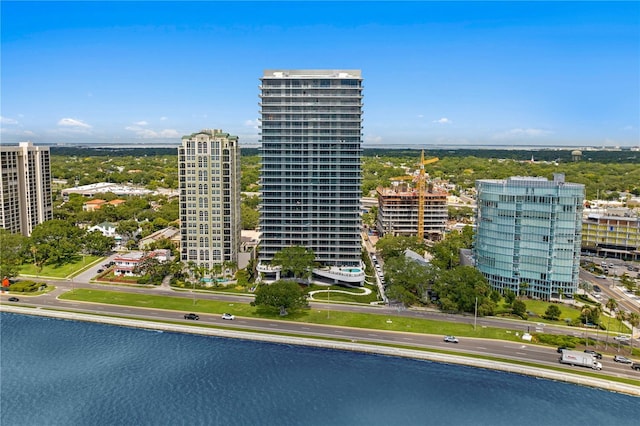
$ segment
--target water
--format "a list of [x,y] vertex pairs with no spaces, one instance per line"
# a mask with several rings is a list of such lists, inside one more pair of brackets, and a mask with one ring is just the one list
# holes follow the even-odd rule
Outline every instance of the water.
[[0,425],[19,425],[411,425],[636,425],[640,414],[640,398],[589,388],[500,372],[415,360],[231,339],[123,328],[113,326],[1,313]]

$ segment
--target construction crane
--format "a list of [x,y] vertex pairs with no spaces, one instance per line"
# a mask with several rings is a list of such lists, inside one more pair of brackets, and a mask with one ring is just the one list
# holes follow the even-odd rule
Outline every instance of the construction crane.
[[[437,162],[440,159],[436,157],[425,160],[424,157],[424,150],[422,150],[419,164],[419,173],[417,177],[418,205],[418,216],[417,235],[420,241],[424,239],[424,207],[426,195],[426,175],[424,166]],[[408,175],[404,176],[391,178],[392,181],[405,180],[416,180],[415,176]]]
[[437,162],[440,159],[436,157],[425,160],[424,157],[424,150],[422,150],[421,157],[419,165],[420,169],[419,171],[418,186],[418,226],[417,235],[420,242],[424,239],[424,207],[426,195],[426,182],[425,170],[424,166]]

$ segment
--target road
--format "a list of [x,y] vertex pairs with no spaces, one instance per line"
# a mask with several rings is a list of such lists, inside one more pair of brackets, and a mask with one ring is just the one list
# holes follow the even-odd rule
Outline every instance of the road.
[[[531,361],[544,365],[559,367],[559,354],[552,348],[526,343],[470,338],[460,338],[460,344],[444,343],[443,336],[321,325],[239,317],[232,321],[222,320],[219,314],[211,315],[199,313],[201,323],[248,330],[288,333],[313,337],[337,338],[355,341],[414,346],[431,349],[448,349],[466,353],[496,356],[507,359]],[[179,312],[155,309],[110,305],[61,300],[57,296],[74,288],[88,288],[151,294],[166,295],[191,299],[193,295],[189,292],[179,292],[166,288],[136,288],[76,282],[58,282],[53,292],[34,297],[22,297],[19,304],[39,308],[52,308],[70,310],[86,313],[127,316],[133,318],[171,321],[189,324],[190,320],[184,320],[184,312]],[[388,321],[393,321],[394,317],[403,316],[473,324],[475,320],[472,316],[451,315],[438,312],[404,309],[393,307],[375,307],[334,304],[329,305],[321,302],[311,302],[311,308],[382,314],[388,316]],[[524,332],[536,325],[529,322],[492,318],[477,318],[477,326],[506,328],[515,332]],[[608,375],[640,379],[640,374],[626,365],[615,363],[610,355],[604,355],[602,373]],[[230,303],[247,303],[251,298],[240,295],[213,294],[196,293],[197,299],[212,299],[226,301]],[[568,334],[567,328],[546,325],[543,331]],[[2,303],[6,303],[6,294],[2,299]],[[577,367],[566,367],[568,371]]]

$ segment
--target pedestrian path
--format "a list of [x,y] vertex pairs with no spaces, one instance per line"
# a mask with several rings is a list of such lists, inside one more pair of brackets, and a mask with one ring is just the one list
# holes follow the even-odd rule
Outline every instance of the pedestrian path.
[[362,296],[363,295],[368,295],[372,293],[371,289],[364,287],[350,287],[356,290],[361,290],[360,292],[341,290],[330,290],[332,289],[324,290],[317,290],[309,292],[309,299],[314,300],[321,300],[319,299],[315,299],[313,295],[320,293],[327,295],[328,292],[329,294],[334,293],[341,293],[345,294]]

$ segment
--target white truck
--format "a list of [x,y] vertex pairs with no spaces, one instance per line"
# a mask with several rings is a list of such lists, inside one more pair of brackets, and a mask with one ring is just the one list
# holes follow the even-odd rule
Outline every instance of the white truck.
[[562,355],[559,361],[560,363],[574,365],[582,366],[591,368],[595,370],[602,370],[602,364],[598,362],[595,356],[589,353],[584,352],[567,350],[566,349],[562,351]]

